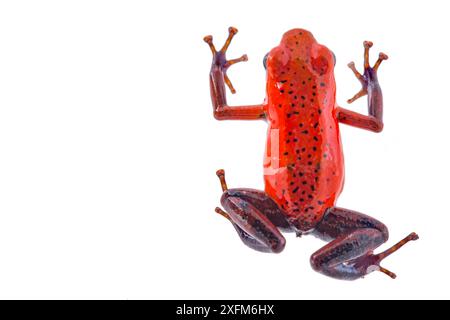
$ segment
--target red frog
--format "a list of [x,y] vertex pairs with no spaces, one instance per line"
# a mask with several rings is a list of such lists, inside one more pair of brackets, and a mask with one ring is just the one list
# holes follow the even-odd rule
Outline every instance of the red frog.
[[418,239],[417,233],[412,233],[389,249],[376,255],[372,251],[388,240],[388,230],[386,226],[370,216],[336,206],[336,201],[342,189],[344,180],[344,165],[339,127],[340,123],[380,133],[383,128],[382,114],[383,108],[382,92],[377,79],[377,71],[382,61],[388,59],[382,52],[374,66],[369,65],[369,50],[372,45],[370,41],[364,41],[364,74],[359,74],[353,62],[348,65],[362,85],[362,89],[347,102],[351,103],[364,95],[368,97],[368,116],[336,106],[336,87],[334,75],[335,55],[326,47],[318,43],[309,31],[302,29],[293,29],[284,34],[279,45],[271,50],[264,58],[264,66],[267,72],[266,98],[264,103],[257,105],[229,107],[226,100],[225,83],[234,94],[234,89],[226,74],[227,69],[235,63],[247,60],[247,56],[232,60],[226,60],[226,52],[237,29],[230,26],[228,37],[222,49],[217,52],[210,35],[204,38],[212,50],[213,60],[210,75],[210,85],[214,116],[218,120],[266,120],[269,125],[264,163],[265,191],[243,188],[227,189],[224,170],[217,170],[223,192],[221,203],[225,210],[216,207],[216,212],[228,218],[244,243],[257,251],[279,253],[285,248],[285,239],[281,232],[294,232],[298,235],[311,234],[330,243],[311,255],[311,265],[318,272],[339,279],[352,280],[360,278],[373,271],[380,271],[395,279],[395,274],[380,266],[380,261],[397,250],[409,241]]

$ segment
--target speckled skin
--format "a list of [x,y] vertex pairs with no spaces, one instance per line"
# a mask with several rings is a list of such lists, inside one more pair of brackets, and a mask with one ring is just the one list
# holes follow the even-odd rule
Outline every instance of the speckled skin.
[[344,178],[344,164],[336,110],[335,98],[336,88],[334,76],[334,57],[331,51],[323,45],[318,44],[310,32],[300,29],[294,29],[284,34],[280,44],[271,50],[267,58],[267,87],[266,112],[269,125],[264,163],[265,185],[265,192],[276,201],[287,214],[289,220],[299,231],[304,232],[312,230],[322,218],[327,208],[333,207],[342,189]]
[[238,29],[229,27],[229,36],[221,50],[217,51],[210,36],[203,38],[209,45],[213,54],[210,76],[210,86],[214,117],[218,120],[266,120],[269,126],[267,135],[264,168],[265,191],[246,188],[227,189],[224,170],[217,171],[223,191],[221,202],[224,209],[216,208],[216,212],[228,219],[245,245],[260,252],[279,253],[284,249],[286,242],[281,232],[296,232],[298,236],[309,233],[329,243],[311,255],[311,267],[320,273],[337,279],[355,280],[373,271],[380,271],[395,279],[395,274],[380,266],[380,262],[408,242],[419,238],[414,232],[384,252],[375,255],[372,251],[389,239],[387,226],[372,217],[347,209],[336,207],[336,201],[342,189],[344,180],[344,169],[339,122],[374,132],[382,132],[383,101],[377,75],[379,64],[388,57],[382,53],[373,67],[369,66],[369,49],[373,43],[364,41],[364,73],[360,74],[350,62],[350,67],[363,87],[348,103],[367,95],[368,116],[336,106],[336,88],[333,69],[335,62],[334,54],[325,46],[318,44],[310,32],[303,29],[294,29],[285,33],[279,45],[270,51],[264,61],[267,72],[267,95],[264,103],[257,105],[229,107],[226,100],[225,85],[234,93],[234,89],[226,74],[227,69],[235,63],[248,60],[246,55],[234,60],[226,60],[226,51]]

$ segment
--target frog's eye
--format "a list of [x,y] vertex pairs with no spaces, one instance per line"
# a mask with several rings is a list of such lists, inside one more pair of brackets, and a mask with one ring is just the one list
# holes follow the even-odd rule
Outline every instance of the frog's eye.
[[265,69],[267,69],[267,60],[269,53],[268,53],[264,56],[263,60],[263,64]]
[[333,51],[331,51],[331,52],[333,56],[334,61],[334,65],[336,65],[336,57]]

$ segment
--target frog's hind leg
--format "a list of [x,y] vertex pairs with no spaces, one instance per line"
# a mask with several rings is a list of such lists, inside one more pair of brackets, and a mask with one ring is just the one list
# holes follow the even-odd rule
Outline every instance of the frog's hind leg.
[[311,256],[311,265],[317,271],[328,276],[339,279],[350,280],[354,280],[360,278],[373,271],[380,271],[395,279],[395,274],[380,266],[380,262],[385,258],[397,250],[409,241],[418,239],[417,234],[412,233],[404,239],[389,249],[379,254],[373,254],[373,250],[388,240],[388,230],[386,226],[372,217],[353,211],[341,208],[333,207],[328,210],[324,218],[314,231],[313,235],[330,242]]
[[221,203],[225,210],[216,207],[216,212],[228,219],[232,224],[241,239],[246,245],[255,250],[262,252],[280,253],[284,248],[285,244],[285,239],[279,230],[288,232],[291,231],[291,227],[287,221],[283,212],[278,206],[265,192],[257,190],[244,188],[234,189],[228,189],[225,180],[224,170],[218,170],[217,174],[221,182],[223,193],[221,199]]

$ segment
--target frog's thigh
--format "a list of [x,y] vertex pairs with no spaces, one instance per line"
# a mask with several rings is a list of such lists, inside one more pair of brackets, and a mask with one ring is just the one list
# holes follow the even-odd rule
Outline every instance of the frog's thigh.
[[364,214],[352,210],[336,207],[334,207],[327,210],[325,216],[318,225],[313,233],[313,235],[325,241],[331,241],[345,234],[347,234],[358,229],[375,229],[381,232],[387,242],[389,235],[387,227],[382,223],[374,218]]

